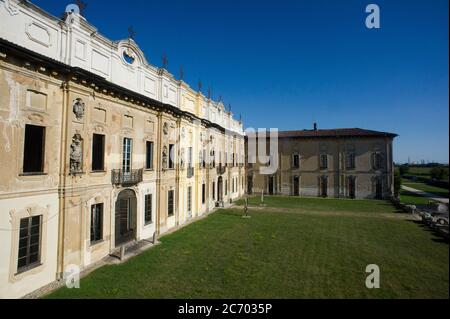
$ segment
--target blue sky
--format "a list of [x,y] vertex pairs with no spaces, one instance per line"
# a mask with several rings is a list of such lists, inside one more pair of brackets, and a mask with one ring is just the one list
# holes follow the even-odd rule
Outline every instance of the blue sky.
[[[204,89],[211,85],[215,99],[221,94],[226,105],[230,103],[237,118],[241,112],[246,127],[277,127],[281,130],[312,128],[312,123],[317,122],[319,128],[356,127],[393,132],[400,135],[395,142],[395,161],[420,160],[448,162],[449,145],[448,42],[448,0],[366,0],[329,0],[289,1],[233,0],[116,1],[86,0],[85,16],[104,35],[115,40],[127,38],[129,25],[136,30],[136,41],[152,65],[161,66],[162,56],[165,52],[169,60],[168,69],[177,76],[182,65],[185,80],[195,88],[201,79]],[[369,29],[365,27],[365,6],[371,3],[377,3],[381,10],[381,29]],[[59,16],[70,1],[32,0],[40,7]]]

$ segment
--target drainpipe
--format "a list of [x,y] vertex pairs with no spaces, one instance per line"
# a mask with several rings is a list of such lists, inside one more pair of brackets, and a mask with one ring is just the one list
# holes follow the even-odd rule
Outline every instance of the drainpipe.
[[59,182],[58,192],[59,202],[58,242],[57,263],[57,279],[62,279],[64,272],[64,263],[65,219],[65,202],[66,180],[65,173],[66,175],[66,162],[67,142],[68,121],[67,116],[70,102],[69,97],[69,85],[68,81],[62,82],[61,88],[63,97],[61,129],[60,152]]
[[156,174],[156,224],[155,231],[158,236],[160,233],[160,215],[161,215],[160,211],[161,181],[161,176],[162,164],[161,166],[162,161],[161,157],[162,151],[162,139],[161,135],[162,125],[162,112],[160,111],[157,116],[158,120],[157,135],[157,142],[158,144],[156,148],[157,152]]

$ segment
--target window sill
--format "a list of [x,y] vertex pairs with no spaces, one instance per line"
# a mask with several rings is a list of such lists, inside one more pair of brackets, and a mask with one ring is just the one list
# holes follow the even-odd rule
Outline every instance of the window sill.
[[35,172],[33,173],[22,173],[18,175],[20,176],[24,176],[22,177],[31,176],[45,176],[49,174],[42,172]]
[[20,275],[27,272],[31,270],[39,267],[43,265],[41,262],[37,262],[30,265],[23,267],[20,269],[18,269],[16,274],[15,275],[15,276]]
[[144,222],[144,227],[150,226],[153,225],[153,221],[145,223]]
[[152,168],[145,168],[144,171],[147,172],[154,172],[154,169]]
[[102,239],[92,242],[90,242],[90,247],[93,247],[104,242],[104,239]]
[[89,173],[93,174],[97,174],[106,173],[106,170],[94,170]]

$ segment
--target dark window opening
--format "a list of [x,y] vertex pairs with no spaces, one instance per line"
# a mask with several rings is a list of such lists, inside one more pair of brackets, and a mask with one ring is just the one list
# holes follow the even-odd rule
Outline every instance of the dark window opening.
[[90,240],[91,244],[96,242],[102,240],[103,236],[103,203],[99,203],[91,206],[91,213]]
[[153,142],[149,141],[147,141],[146,144],[146,169],[153,169]]
[[18,257],[18,270],[19,272],[27,270],[36,266],[40,263],[40,244],[41,232],[42,216],[33,216],[35,217],[24,218],[20,220],[19,244]]
[[145,210],[144,214],[145,222],[146,225],[152,223],[152,194],[149,194],[145,195]]
[[23,164],[23,173],[42,173],[44,169],[44,160],[45,138],[45,127],[38,126],[32,125],[26,125],[25,128],[24,153]]
[[103,135],[97,134],[93,134],[92,159],[92,171],[103,171],[104,169],[104,161],[105,141],[105,136]]
[[202,187],[202,204],[205,204],[206,198],[206,192],[205,194],[206,190],[206,186],[203,182]]
[[212,182],[212,198],[214,201],[216,196],[215,195],[215,182]]
[[293,167],[295,168],[299,168],[299,156],[298,154],[294,154],[293,157]]

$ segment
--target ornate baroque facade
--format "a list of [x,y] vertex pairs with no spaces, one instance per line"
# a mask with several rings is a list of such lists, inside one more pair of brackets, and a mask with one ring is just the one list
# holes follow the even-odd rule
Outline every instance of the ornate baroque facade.
[[67,266],[76,265],[82,269],[100,260],[125,243],[150,238],[179,227],[191,219],[207,214],[217,206],[228,203],[245,194],[244,135],[242,123],[234,119],[221,102],[216,102],[193,90],[183,80],[177,80],[164,69],[150,65],[133,39],[113,42],[103,36],[78,13],[70,13],[62,20],[52,16],[27,1],[0,0],[0,211],[0,297],[20,297],[61,277]]

